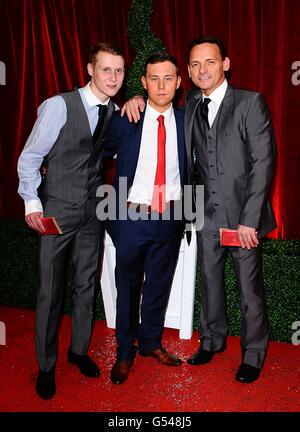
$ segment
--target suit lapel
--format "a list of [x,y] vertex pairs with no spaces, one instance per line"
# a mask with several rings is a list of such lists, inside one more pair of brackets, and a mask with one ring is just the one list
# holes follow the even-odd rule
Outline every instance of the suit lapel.
[[144,112],[140,114],[140,121],[136,124],[134,124],[135,129],[134,133],[135,137],[132,147],[131,151],[133,156],[132,159],[132,163],[134,172],[135,172],[137,167],[140,149],[141,147],[141,143],[143,126],[145,115],[145,110]]
[[187,148],[187,152],[188,158],[190,157],[191,153],[191,149],[193,126],[195,114],[199,104],[200,103],[202,99],[202,94],[200,90],[193,99],[189,101],[186,105],[185,116],[185,139]]
[[185,114],[185,140],[187,160],[187,172],[189,177],[188,182],[190,184],[192,180],[191,177],[191,173],[193,172],[194,160],[192,145],[193,140],[192,139],[193,129],[193,125],[195,117],[195,114],[200,103],[202,99],[202,95],[201,90],[195,95],[193,99],[189,101],[186,105]]
[[217,137],[219,136],[223,136],[225,132],[231,129],[232,120],[233,121],[231,113],[232,113],[233,97],[233,88],[230,86],[228,86],[223,100],[220,107],[219,119],[216,128]]
[[92,142],[88,140],[90,139],[91,133],[90,125],[86,109],[85,109],[79,90],[75,90],[75,93],[79,102],[80,107],[82,114],[82,120],[84,120],[85,124],[85,128],[89,131],[90,135],[89,137],[87,133],[87,136],[88,145],[92,148]]
[[216,140],[217,166],[218,173],[222,175],[225,171],[223,163],[224,159],[225,161],[224,152],[226,151],[225,146],[225,141],[221,138],[228,133],[233,130],[233,117],[232,113],[233,99],[233,87],[228,86],[223,100],[220,107],[216,118],[217,122],[213,130],[214,135],[217,139]]
[[178,150],[179,168],[180,173],[181,185],[182,187],[184,184],[185,161],[185,150],[184,129],[184,115],[183,111],[177,110],[179,109],[174,108],[174,112],[176,124],[177,134],[177,146]]

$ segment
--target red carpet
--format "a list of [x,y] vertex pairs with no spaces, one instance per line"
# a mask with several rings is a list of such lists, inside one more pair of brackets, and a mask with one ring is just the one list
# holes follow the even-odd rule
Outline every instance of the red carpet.
[[[114,362],[115,350],[114,330],[107,329],[105,321],[96,321],[90,353],[100,366],[102,374],[100,378],[90,379],[82,377],[76,367],[67,363],[66,358],[70,335],[70,318],[64,317],[60,333],[60,353],[56,371],[57,395],[50,401],[44,401],[35,394],[35,382],[37,369],[34,350],[34,312],[23,309],[17,309],[0,306],[0,321],[5,322],[7,335],[6,346],[0,346],[0,412],[31,412],[50,411],[61,412],[67,411],[88,412],[203,412],[278,411],[283,412],[300,411],[300,346],[275,342],[270,344],[265,366],[258,381],[249,385],[239,383],[233,378],[240,361],[239,337],[228,337],[228,349],[223,353],[216,355],[211,363],[203,366],[193,367],[185,363],[179,368],[169,368],[159,364],[155,360],[138,356],[127,383],[119,386],[111,384],[109,377],[109,371]],[[164,338],[165,347],[185,359],[198,348],[198,336],[195,332],[191,340],[178,340],[178,330],[165,329]]]

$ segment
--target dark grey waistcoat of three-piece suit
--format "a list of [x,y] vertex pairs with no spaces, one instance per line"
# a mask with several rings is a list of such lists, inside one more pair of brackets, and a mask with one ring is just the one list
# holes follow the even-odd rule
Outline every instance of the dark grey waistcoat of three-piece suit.
[[197,231],[198,252],[202,276],[202,301],[200,317],[201,344],[203,349],[210,351],[217,351],[225,346],[228,329],[224,296],[224,269],[227,253],[231,254],[239,288],[243,321],[242,328],[241,345],[244,362],[255,367],[262,368],[268,342],[267,318],[265,309],[261,254],[261,245],[250,250],[234,247],[221,247],[219,229],[223,227],[237,229],[239,224],[257,229],[259,239],[275,228],[276,223],[271,205],[268,199],[275,164],[276,146],[270,115],[264,97],[258,93],[236,89],[229,86],[211,128],[207,127],[200,114],[201,92],[195,92],[194,96],[187,102],[185,120],[186,143],[190,180],[199,185],[204,185],[204,227]]
[[73,301],[71,350],[77,354],[82,355],[87,353],[91,334],[94,310],[95,293],[99,285],[99,261],[102,251],[103,225],[96,217],[96,189],[101,183],[103,138],[111,116],[115,109],[114,103],[110,100],[101,134],[94,145],[87,115],[78,90],[70,93],[61,94],[66,104],[67,110],[67,122],[61,130],[56,142],[47,156],[45,160],[47,171],[39,190],[39,196],[43,204],[44,216],[55,216],[64,234],[55,236],[42,236],[40,240],[40,288],[38,293],[36,309],[36,346],[38,362],[41,370],[48,371],[55,367],[57,355],[57,336],[68,262],[71,255],[74,265],[74,290]]

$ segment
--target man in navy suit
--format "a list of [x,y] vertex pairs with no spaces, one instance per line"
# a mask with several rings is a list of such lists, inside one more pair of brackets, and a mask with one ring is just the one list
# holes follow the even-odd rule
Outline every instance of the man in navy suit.
[[[184,111],[173,108],[172,101],[181,82],[176,60],[166,53],[158,52],[149,57],[146,63],[142,83],[148,94],[147,106],[138,124],[130,123],[126,117],[121,117],[119,113],[114,113],[106,142],[106,156],[111,157],[117,153],[115,183],[116,196],[119,203],[116,220],[109,220],[108,231],[111,236],[116,249],[116,266],[115,273],[117,293],[116,333],[117,347],[117,359],[111,371],[111,379],[113,383],[120,384],[126,381],[137,351],[145,357],[153,357],[163,365],[172,366],[180,366],[183,361],[168,353],[161,343],[166,309],[184,229],[184,221],[181,215],[182,205],[181,195],[185,180],[185,169],[186,157],[184,139]],[[125,201],[121,201],[121,182],[126,180]],[[138,348],[134,343],[138,340]]]

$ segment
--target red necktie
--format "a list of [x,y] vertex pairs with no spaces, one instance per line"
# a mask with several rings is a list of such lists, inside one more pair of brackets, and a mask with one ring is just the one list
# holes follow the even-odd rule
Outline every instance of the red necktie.
[[152,199],[151,208],[158,211],[159,213],[163,213],[166,208],[166,132],[164,124],[164,116],[160,115],[157,119],[159,123],[158,128],[158,135],[157,158],[157,165],[154,185],[154,189]]

